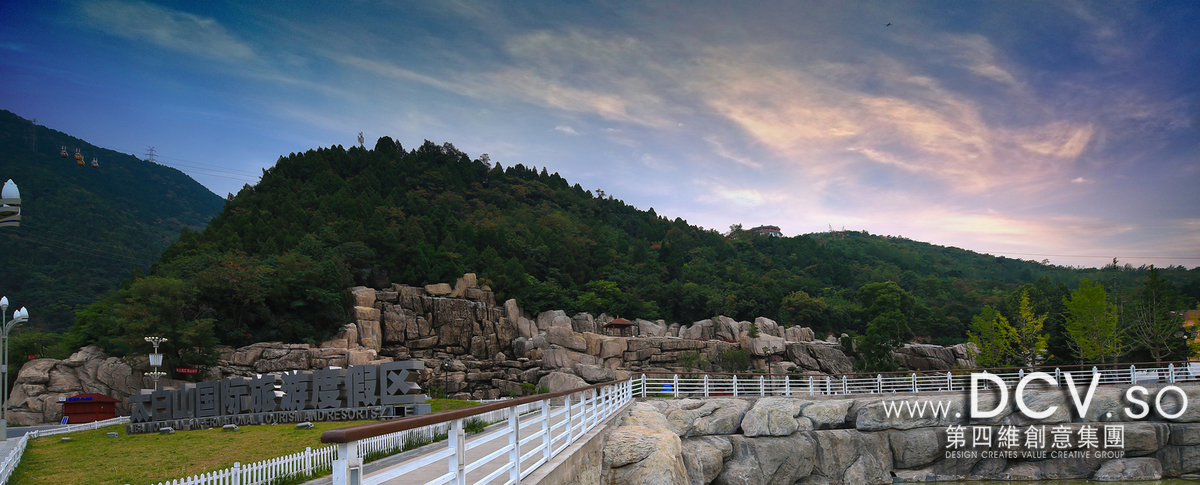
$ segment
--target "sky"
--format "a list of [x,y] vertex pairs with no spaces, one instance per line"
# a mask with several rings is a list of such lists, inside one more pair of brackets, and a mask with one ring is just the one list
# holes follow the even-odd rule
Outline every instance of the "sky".
[[1110,262],[1200,267],[1200,27],[1200,2],[949,1],[895,2],[347,1],[343,2],[51,0],[0,2],[0,107],[94,144],[141,157],[153,145],[160,162],[181,169],[220,196],[236,192],[285,154],[339,144],[349,148],[362,131],[369,149],[380,136],[390,136],[411,150],[427,139],[503,165],[533,165],[646,210],[724,232],[732,225],[778,225],[786,236],[843,229],[895,236],[992,254],[1069,266],[1098,267]]

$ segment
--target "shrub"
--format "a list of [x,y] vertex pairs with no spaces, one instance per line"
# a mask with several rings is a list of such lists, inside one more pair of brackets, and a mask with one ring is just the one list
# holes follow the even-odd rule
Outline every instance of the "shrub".
[[697,369],[702,369],[710,365],[710,361],[706,358],[698,351],[687,351],[682,353],[678,359],[678,364],[687,371],[691,371]]
[[483,431],[487,427],[487,423],[481,419],[476,417],[466,419],[463,423],[463,428],[465,432],[470,433],[478,433]]
[[747,349],[731,348],[722,352],[718,358],[717,364],[723,370],[727,372],[746,372],[750,367],[750,353]]

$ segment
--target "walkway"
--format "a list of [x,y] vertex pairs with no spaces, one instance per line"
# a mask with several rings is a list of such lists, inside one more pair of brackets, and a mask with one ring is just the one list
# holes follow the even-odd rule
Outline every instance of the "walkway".
[[[373,476],[418,460],[424,457],[447,448],[449,440],[444,440],[435,443],[377,460],[364,465],[364,479],[368,480]],[[506,433],[508,423],[502,422],[491,425],[482,432],[467,436],[467,461],[471,462],[487,455],[507,445],[507,439],[496,439],[471,448],[473,443],[485,440],[495,433]],[[387,484],[402,484],[427,483],[449,472],[445,460],[441,460],[406,474],[402,477],[383,482]],[[506,459],[498,459],[467,474],[467,483],[474,483],[507,463]],[[540,423],[528,424],[540,416],[540,411],[534,411],[521,417],[520,436],[528,436],[541,430]],[[327,476],[307,482],[301,485],[326,485],[332,483],[332,478]],[[541,444],[541,440],[535,440],[522,446],[521,453],[526,454]],[[551,426],[562,422],[567,414],[563,413],[553,418]],[[556,411],[561,410],[563,406],[551,406],[551,415]],[[507,473],[496,480],[507,481]],[[580,420],[577,415],[574,420],[577,426]],[[556,441],[556,447],[562,444]],[[531,463],[537,458],[530,458]]]

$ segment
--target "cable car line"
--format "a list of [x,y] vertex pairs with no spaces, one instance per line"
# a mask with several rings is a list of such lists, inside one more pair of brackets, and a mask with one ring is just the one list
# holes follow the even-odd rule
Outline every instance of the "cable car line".
[[[60,242],[81,246],[99,246],[93,241],[76,236],[60,234],[46,229],[40,226],[40,222],[31,224],[22,224],[29,230],[22,232],[29,235],[32,230],[32,235],[39,236],[43,235],[51,237]],[[131,259],[140,259],[140,257],[124,248],[109,244],[104,244],[102,250],[113,252],[117,254],[124,254]]]
[[140,260],[126,259],[123,257],[115,257],[112,255],[90,250],[68,243],[62,243],[76,247],[71,247],[60,245],[58,241],[49,240],[49,241],[23,233],[19,234],[9,234],[10,240],[24,241],[35,245],[44,246],[67,251],[83,254],[89,256],[108,260],[124,264],[128,264],[142,266],[150,266],[154,263],[147,260]]
[[[78,252],[82,252],[124,262],[142,264],[150,261],[133,255],[123,254],[116,254],[81,245],[66,241],[57,240],[27,233],[22,233],[17,236],[26,238],[32,242],[42,243],[49,245],[60,245],[59,248]],[[60,246],[65,244],[66,247]]]

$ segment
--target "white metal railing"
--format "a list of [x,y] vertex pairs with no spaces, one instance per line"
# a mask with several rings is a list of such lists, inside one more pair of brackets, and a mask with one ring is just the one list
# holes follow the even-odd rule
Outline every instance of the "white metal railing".
[[110,426],[125,424],[130,422],[130,416],[122,416],[105,420],[88,423],[73,425],[67,425],[53,429],[32,431],[34,438],[74,432],[92,430]]
[[[382,435],[358,441],[358,456],[365,457],[373,453],[384,452],[401,449],[410,436],[420,433],[432,436],[449,433],[451,423],[447,422],[410,430]],[[502,421],[507,419],[506,410],[498,410],[472,416],[488,424]],[[524,414],[534,410],[534,404],[528,403],[516,406],[517,414]]]
[[22,436],[8,455],[4,457],[3,462],[0,462],[0,485],[6,484],[20,461],[32,432]]
[[[569,393],[556,393],[530,404],[534,412],[522,418],[517,406],[498,410],[505,414],[506,426],[466,441],[463,424],[465,418],[449,420],[447,446],[439,451],[370,476],[363,477],[359,442],[367,439],[337,443],[338,456],[333,465],[333,484],[375,485],[404,476],[410,480],[415,480],[413,472],[434,465],[445,472],[424,483],[465,485],[469,474],[487,474],[472,483],[485,484],[499,479],[506,484],[516,484],[617,412],[634,398],[633,380],[627,380]],[[468,459],[467,452],[480,447],[492,450],[475,460]]]
[[[743,396],[804,396],[854,394],[876,394],[906,392],[931,392],[964,390],[970,387],[971,371],[957,371],[867,375],[863,374],[831,376],[744,374],[687,374],[645,373],[634,379],[635,394],[640,397],[678,397]],[[1065,374],[1070,373],[1076,383],[1091,381],[1093,372],[1100,374],[1100,385],[1126,384],[1169,383],[1200,381],[1200,363],[1193,362],[1177,366],[1173,363],[1162,366],[1139,367],[1132,365],[1108,369],[1092,368],[1081,368],[1067,372],[1059,368],[1037,370],[1049,374],[1057,385],[1065,385]],[[1008,387],[1015,386],[1027,373],[1023,368],[1008,372],[991,372],[1003,380]]]

